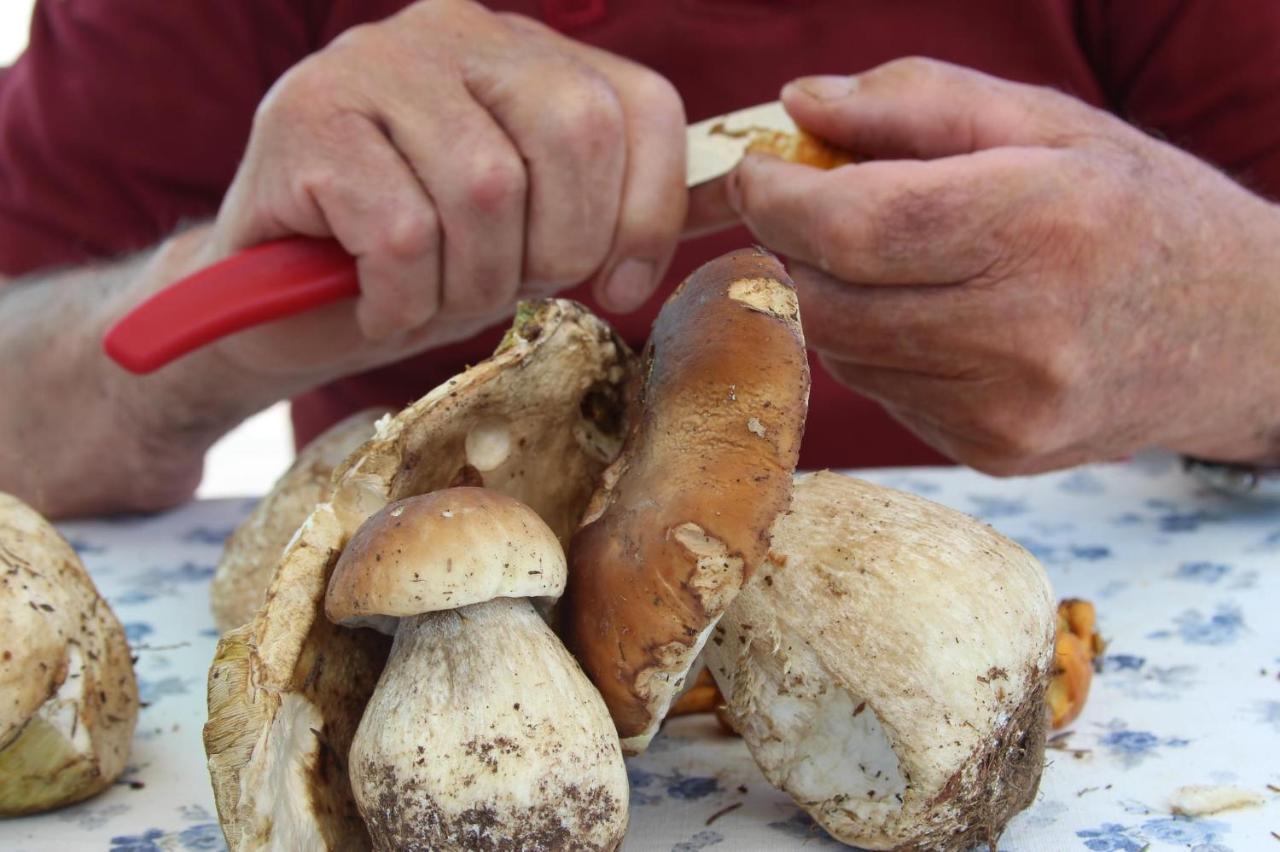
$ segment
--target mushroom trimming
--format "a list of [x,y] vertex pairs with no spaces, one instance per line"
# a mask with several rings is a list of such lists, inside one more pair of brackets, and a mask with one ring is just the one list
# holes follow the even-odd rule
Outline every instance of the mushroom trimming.
[[107,788],[125,769],[139,706],[136,682],[123,628],[92,582],[75,551],[44,518],[16,498],[0,492],[0,817],[32,813],[78,802]]
[[396,619],[392,651],[353,740],[348,761],[352,790],[377,850],[501,848],[611,850],[620,845],[627,823],[627,780],[617,736],[601,698],[528,599],[560,597],[566,578],[565,555],[555,535],[530,508],[497,492],[461,486],[387,505],[362,525],[345,548],[331,576],[325,609],[331,620],[349,626],[391,627],[386,618]]
[[869,849],[959,850],[996,839],[1009,819],[1033,801],[1042,769],[1047,721],[1045,690],[1052,667],[1055,616],[1049,587],[1041,565],[1021,547],[970,517],[909,494],[826,472],[798,478],[790,510],[774,524],[770,557],[719,623],[706,650],[707,664],[727,699],[730,718],[769,781],[789,794],[838,840]]

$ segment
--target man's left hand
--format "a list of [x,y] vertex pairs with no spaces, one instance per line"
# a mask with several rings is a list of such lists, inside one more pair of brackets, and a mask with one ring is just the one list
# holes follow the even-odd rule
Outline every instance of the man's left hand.
[[784,90],[784,103],[802,127],[870,161],[825,172],[760,156],[749,156],[729,180],[730,203],[765,246],[791,257],[807,338],[839,381],[876,399],[925,440],[960,461],[996,474],[1026,473],[1119,456],[1152,444],[1222,460],[1276,459],[1280,449],[1280,218],[1275,207],[1198,160],[1068,96],[934,61],[907,58],[853,77],[807,78]]

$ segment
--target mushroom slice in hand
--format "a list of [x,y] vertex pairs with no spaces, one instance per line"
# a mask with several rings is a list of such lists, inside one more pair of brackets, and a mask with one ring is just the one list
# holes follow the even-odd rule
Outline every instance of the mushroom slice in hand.
[[569,590],[560,614],[566,642],[603,695],[628,753],[642,752],[654,734],[711,629],[768,550],[770,525],[788,503],[807,405],[809,375],[794,288],[777,260],[763,251],[743,249],[702,266],[670,297],[658,316],[641,366],[642,379],[629,433],[619,459],[608,471],[571,548]]
[[536,511],[565,544],[582,515],[600,473],[617,454],[625,425],[624,388],[634,357],[603,322],[572,301],[548,300],[521,305],[512,328],[493,357],[453,378],[395,416],[379,423],[374,437],[353,452],[335,473],[329,502],[319,504],[289,542],[271,581],[264,604],[249,624],[224,634],[211,669],[205,743],[219,816],[231,850],[290,848],[350,850],[368,848],[370,840],[351,793],[346,760],[352,737],[384,663],[389,641],[377,632],[336,627],[323,616],[324,595],[332,568],[349,538],[366,519],[390,502],[460,484],[483,484],[521,500]]
[[136,682],[123,629],[70,546],[46,520],[18,499],[0,492],[0,817],[32,813],[77,802],[103,790],[119,776],[126,764],[139,707]]
[[227,541],[211,585],[210,596],[216,626],[223,632],[248,622],[264,600],[271,576],[293,534],[316,506],[329,498],[333,470],[353,451],[374,434],[376,420],[389,413],[386,409],[376,408],[356,413],[331,427],[304,448],[290,467]]
[[727,699],[730,716],[768,780],[788,793],[837,839],[866,849],[958,850],[996,840],[1008,820],[1033,801],[1042,768],[1047,718],[1044,695],[1052,665],[1055,618],[1049,585],[1040,564],[1021,547],[968,516],[904,493],[826,472],[798,478],[791,510],[775,523],[770,558],[722,619],[706,649],[707,663]]
[[353,791],[377,850],[552,849],[612,850],[620,844],[627,824],[627,780],[617,737],[603,701],[527,598],[557,598],[563,590],[567,568],[558,538],[529,507],[496,492],[475,488],[454,488],[393,503],[369,519],[349,542],[332,575],[325,607],[330,619],[347,625],[384,624],[387,617],[398,620],[391,654],[351,745],[350,769]]

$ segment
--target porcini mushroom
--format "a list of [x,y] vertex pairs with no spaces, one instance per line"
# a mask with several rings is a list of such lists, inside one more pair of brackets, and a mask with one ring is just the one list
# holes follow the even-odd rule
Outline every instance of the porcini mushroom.
[[218,813],[230,850],[289,848],[352,850],[369,848],[370,839],[351,792],[346,760],[351,740],[386,658],[388,639],[375,631],[343,628],[325,619],[323,605],[330,572],[351,535],[366,519],[390,502],[463,483],[486,486],[517,498],[537,512],[565,544],[578,524],[601,472],[617,454],[627,422],[623,389],[633,369],[633,355],[605,324],[581,306],[563,299],[521,304],[512,327],[492,357],[460,374],[389,419],[334,472],[332,496],[313,511],[291,539],[276,567],[264,603],[249,623],[223,635],[209,677],[209,719],[203,732]]
[[766,553],[770,524],[787,507],[807,406],[809,376],[795,290],[778,261],[761,250],[742,250],[708,263],[691,275],[662,307],[645,350],[631,428],[617,461],[607,471],[571,547],[569,589],[561,611],[562,630],[569,647],[605,698],[628,754],[646,748],[712,628]]
[[331,427],[302,449],[293,463],[227,540],[211,584],[210,599],[216,627],[223,632],[247,623],[263,602],[272,574],[293,534],[317,505],[330,497],[332,471],[375,432],[375,421],[389,413],[386,409],[374,408],[353,414]]
[[0,492],[0,817],[27,814],[75,803],[102,791],[120,775],[126,764],[139,707],[136,682],[123,629],[90,578],[75,551],[44,518],[16,498]]
[[601,698],[528,599],[560,597],[566,580],[564,553],[554,533],[531,509],[511,498],[487,489],[459,487],[398,501],[371,516],[348,543],[331,576],[325,608],[330,619],[349,627],[395,620],[393,649],[352,743],[349,761],[353,792],[377,850],[552,849],[612,850],[620,844],[627,822],[627,780],[617,737]]
[[1008,820],[1033,801],[1043,764],[1046,725],[1045,691],[1052,665],[1055,616],[1049,587],[1041,565],[1021,547],[968,516],[914,496],[824,471],[797,479],[791,509],[774,524],[770,556],[753,582],[735,599],[706,648],[706,661],[727,700],[730,717],[768,780],[785,791],[836,839],[867,849],[958,850],[996,840]]

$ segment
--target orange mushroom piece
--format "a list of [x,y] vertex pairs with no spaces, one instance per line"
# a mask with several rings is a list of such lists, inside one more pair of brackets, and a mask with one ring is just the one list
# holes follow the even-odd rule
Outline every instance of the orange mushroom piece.
[[1104,650],[1104,643],[1096,629],[1096,610],[1091,602],[1080,599],[1066,599],[1059,604],[1053,675],[1046,696],[1053,728],[1061,728],[1077,718],[1087,699],[1093,671],[1094,660]]

